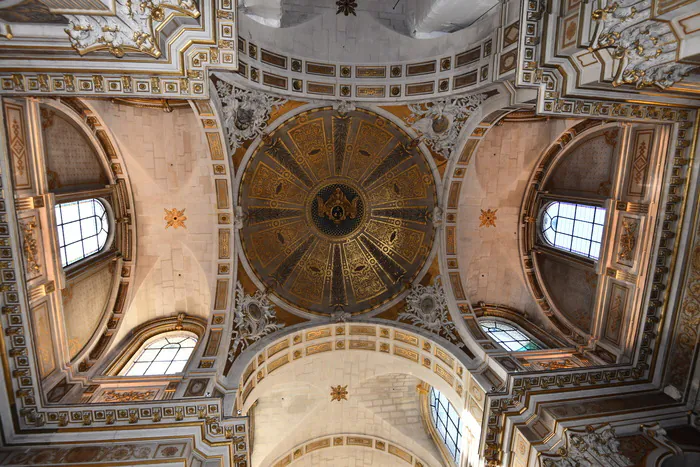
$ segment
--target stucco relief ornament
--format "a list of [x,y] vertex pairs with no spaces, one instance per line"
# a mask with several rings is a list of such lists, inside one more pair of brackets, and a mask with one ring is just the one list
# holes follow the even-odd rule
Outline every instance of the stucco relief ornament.
[[418,132],[429,147],[447,159],[451,156],[465,122],[487,97],[485,93],[454,98],[447,98],[434,101],[408,105],[411,115],[405,119],[414,130]]
[[253,296],[245,294],[242,286],[239,281],[236,285],[236,302],[233,320],[232,343],[228,356],[229,360],[233,360],[236,354],[255,342],[268,335],[283,328],[285,324],[277,322],[274,306],[269,300],[266,294],[258,290]]
[[556,455],[540,455],[540,466],[545,467],[590,467],[602,465],[613,467],[625,467],[633,463],[620,452],[620,443],[612,426],[608,425],[602,425],[596,428],[589,425],[584,431],[566,430],[566,447],[559,450]]
[[618,69],[612,85],[632,84],[639,88],[651,85],[655,85],[662,89],[668,88],[688,75],[696,67],[676,62],[678,41],[668,22],[663,22],[650,19],[652,0],[601,0],[599,4],[600,8],[593,11],[592,17],[597,23],[595,37],[592,45],[592,49],[613,48],[612,55],[618,62]]
[[333,106],[334,110],[342,117],[344,117],[350,112],[356,110],[356,106],[350,101],[344,100],[334,103]]
[[69,20],[69,27],[65,29],[73,48],[77,50],[80,55],[99,50],[107,50],[116,57],[121,58],[128,52],[144,53],[158,59],[162,53],[158,46],[156,28],[167,16],[165,10],[170,9],[193,18],[198,18],[200,14],[193,0],[148,0],[136,2],[129,0],[116,0],[115,4],[116,16],[63,15]]
[[424,286],[420,284],[414,285],[406,298],[406,305],[405,310],[398,315],[398,319],[405,321],[445,338],[459,346],[464,346],[463,342],[459,339],[454,323],[450,320],[448,312],[447,298],[439,276],[437,276],[431,286]]
[[236,87],[220,80],[216,85],[217,92],[222,104],[223,119],[227,132],[229,147],[232,151],[238,148],[246,141],[253,139],[262,135],[273,108],[276,109],[288,101],[287,99],[274,96],[255,90],[247,90]]

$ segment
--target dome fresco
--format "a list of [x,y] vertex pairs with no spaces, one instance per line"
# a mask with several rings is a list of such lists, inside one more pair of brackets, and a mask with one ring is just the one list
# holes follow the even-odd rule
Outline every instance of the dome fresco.
[[430,168],[420,151],[411,144],[411,138],[393,123],[371,112],[357,109],[342,116],[329,107],[307,112],[292,118],[271,133],[256,150],[245,170],[240,190],[240,201],[245,219],[241,235],[245,255],[257,277],[275,294],[293,307],[314,313],[326,314],[341,311],[355,314],[370,311],[397,296],[420,272],[431,250],[434,234],[432,215],[436,199],[434,182]]

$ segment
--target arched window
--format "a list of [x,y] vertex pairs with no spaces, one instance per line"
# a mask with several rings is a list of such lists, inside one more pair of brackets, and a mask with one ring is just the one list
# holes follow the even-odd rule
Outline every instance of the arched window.
[[433,423],[441,439],[445,444],[458,466],[460,462],[461,451],[460,447],[462,438],[460,417],[455,408],[441,392],[431,387],[429,395],[429,404]]
[[546,205],[543,211],[541,222],[541,229],[544,239],[553,247],[574,253],[592,259],[599,259],[606,210],[601,207],[582,204],[556,201]]
[[65,267],[87,257],[95,254],[103,249],[108,239],[110,228],[108,215],[105,206],[99,199],[88,199],[57,204],[55,208],[60,253],[62,266]]
[[522,331],[513,325],[499,320],[489,319],[483,319],[478,322],[485,333],[506,350],[513,351],[541,350],[543,347]]
[[124,376],[148,376],[172,374],[181,372],[186,365],[193,351],[197,341],[196,336],[190,333],[176,332],[159,335],[143,344],[132,360],[126,365],[121,373]]

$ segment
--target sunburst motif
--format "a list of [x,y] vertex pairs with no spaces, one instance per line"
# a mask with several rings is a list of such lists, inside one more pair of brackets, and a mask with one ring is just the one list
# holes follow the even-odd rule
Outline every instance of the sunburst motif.
[[342,13],[347,17],[350,13],[357,17],[355,10],[357,7],[357,3],[353,0],[339,0],[335,3],[338,7],[336,15]]
[[339,386],[331,386],[331,401],[336,401],[347,400],[348,391],[347,390],[347,385],[343,386],[337,385]]
[[491,209],[483,210],[482,208],[480,218],[481,224],[480,222],[480,227],[491,227],[489,226],[496,227],[495,222],[497,219],[496,214],[497,210],[489,210]]
[[170,210],[164,208],[165,214],[164,220],[167,222],[165,228],[172,227],[176,229],[179,227],[186,228],[184,223],[188,218],[184,215],[185,209],[181,210],[174,208]]

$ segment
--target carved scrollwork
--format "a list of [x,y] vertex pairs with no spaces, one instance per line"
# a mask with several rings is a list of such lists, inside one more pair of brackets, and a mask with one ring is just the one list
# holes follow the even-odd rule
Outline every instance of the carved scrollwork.
[[104,402],[128,402],[141,401],[152,400],[157,392],[150,390],[148,391],[123,391],[125,392],[110,390],[104,393]]
[[566,447],[562,447],[555,456],[545,454],[540,457],[540,466],[545,467],[591,467],[601,465],[612,467],[623,467],[633,464],[629,459],[620,453],[620,443],[612,426],[608,425],[602,425],[598,427],[588,426],[584,431],[580,431],[571,429],[566,431]]
[[158,45],[156,26],[166,18],[165,9],[174,10],[183,15],[198,18],[201,14],[192,0],[148,0],[140,2],[133,2],[129,0],[116,0],[116,16],[99,16],[65,15],[70,24],[65,30],[73,47],[80,55],[99,50],[107,50],[120,59],[127,52],[135,52],[144,53],[156,58],[161,57],[161,51]]
[[271,111],[286,103],[287,99],[273,96],[259,91],[242,89],[220,80],[216,85],[217,92],[222,104],[223,119],[227,132],[229,147],[232,151],[238,148],[246,141],[261,136],[267,124]]
[[449,315],[447,301],[447,297],[441,282],[441,278],[438,275],[431,286],[414,285],[406,298],[406,305],[405,310],[398,315],[399,320],[405,321],[422,328],[447,339],[459,346],[464,346],[463,342],[459,338],[454,323],[450,320]]
[[655,85],[662,89],[668,88],[689,74],[695,66],[677,63],[678,40],[669,23],[650,19],[652,0],[600,0],[599,8],[593,11],[592,17],[598,23],[593,49],[613,48],[612,55],[619,63],[613,85],[633,84],[638,88]]
[[233,320],[232,343],[229,352],[229,360],[233,360],[238,353],[253,343],[270,334],[283,328],[285,324],[277,322],[274,306],[263,292],[258,291],[253,295],[246,295],[239,281],[236,285],[236,301]]
[[412,114],[405,119],[413,129],[418,132],[430,148],[448,159],[452,154],[462,128],[469,117],[483,102],[487,98],[487,94],[476,94],[462,97],[439,99],[441,100],[408,105]]

